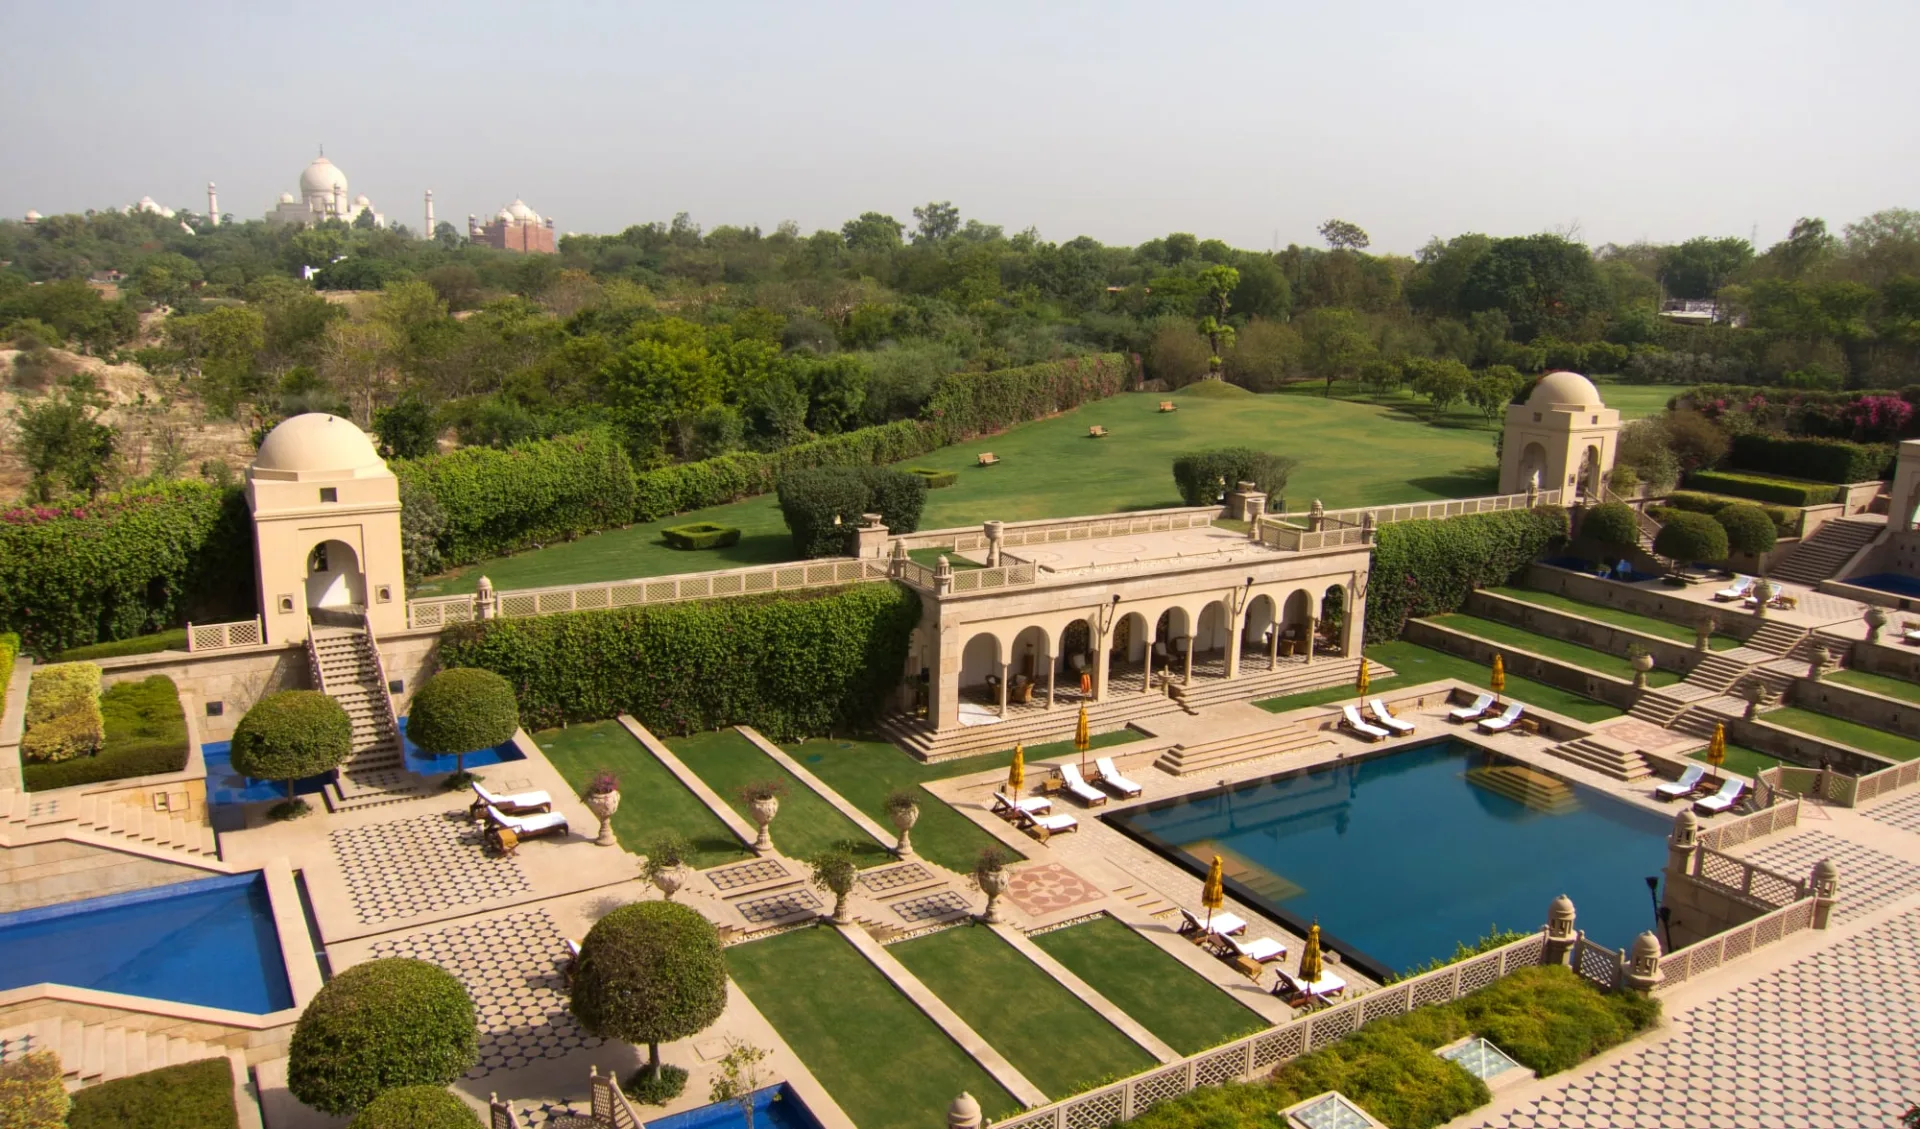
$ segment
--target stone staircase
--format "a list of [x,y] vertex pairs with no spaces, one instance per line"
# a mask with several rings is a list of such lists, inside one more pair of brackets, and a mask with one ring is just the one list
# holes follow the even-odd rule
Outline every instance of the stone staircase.
[[1627,713],[1632,716],[1692,737],[1710,739],[1716,725],[1744,716],[1747,703],[1738,693],[1746,682],[1757,680],[1779,699],[1804,672],[1813,634],[1806,628],[1771,619],[1763,623],[1741,646],[1704,655],[1682,682],[1660,689],[1644,690]]
[[1166,749],[1154,762],[1155,767],[1176,777],[1215,770],[1228,765],[1302,749],[1331,741],[1330,733],[1298,723],[1189,745],[1179,744]]
[[1861,515],[1830,521],[1823,525],[1809,538],[1801,542],[1781,561],[1771,568],[1771,575],[1775,578],[1812,586],[1835,576],[1856,553],[1887,529],[1884,516]]
[[0,1064],[39,1050],[57,1053],[63,1068],[63,1081],[69,1090],[165,1067],[212,1058],[229,1058],[229,1048],[182,1037],[57,1016],[40,1019],[0,1031]]
[[1519,763],[1469,768],[1465,775],[1470,783],[1520,803],[1530,810],[1551,814],[1561,814],[1577,809],[1580,803],[1569,784],[1547,773]]
[[1550,753],[1568,761],[1623,782],[1633,782],[1653,776],[1653,771],[1644,758],[1637,752],[1615,748],[1591,738],[1581,738],[1548,748]]
[[364,629],[314,626],[309,635],[309,655],[317,688],[342,705],[353,725],[353,749],[323,793],[330,810],[341,811],[400,802],[420,794],[426,782],[406,769],[394,713],[375,639]]
[[203,819],[192,814],[158,811],[144,804],[118,801],[124,792],[51,799],[12,789],[0,789],[0,840],[26,841],[30,829],[104,846],[123,847],[151,857],[163,858],[176,852],[194,859],[219,859],[216,831]]
[[1763,651],[1773,657],[1807,659],[1811,644],[1811,630],[1777,620],[1767,620],[1746,641],[1742,649]]

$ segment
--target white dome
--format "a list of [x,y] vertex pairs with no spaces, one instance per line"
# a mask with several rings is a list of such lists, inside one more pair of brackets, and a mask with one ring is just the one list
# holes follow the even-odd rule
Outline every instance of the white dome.
[[503,208],[495,215],[497,220],[509,222],[513,221],[514,217],[509,209]]
[[523,222],[535,222],[539,221],[539,216],[521,200],[517,199],[503,212],[512,219]]
[[385,470],[385,465],[367,435],[349,421],[326,413],[308,413],[289,418],[275,427],[262,442],[252,465],[261,470],[300,473],[333,472],[348,473],[373,469]]
[[302,196],[331,196],[337,186],[343,196],[349,184],[344,174],[325,157],[321,156],[315,159],[301,174],[300,183]]
[[368,196],[364,194],[359,194],[354,200],[355,205],[361,207],[371,207],[371,202]]
[[1544,375],[1535,386],[1528,399],[1528,405],[1534,408],[1560,406],[1591,408],[1603,407],[1604,403],[1593,383],[1582,375],[1569,371],[1557,371]]
[[25,220],[30,223],[39,221],[42,217],[41,213],[30,209],[25,215]]
[[279,202],[283,204],[291,204],[296,202],[294,195],[289,192],[283,192],[279,198]]

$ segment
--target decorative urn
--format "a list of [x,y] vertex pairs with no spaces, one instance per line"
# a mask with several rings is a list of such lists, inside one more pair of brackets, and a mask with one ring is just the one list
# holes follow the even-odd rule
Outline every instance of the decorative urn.
[[753,846],[754,851],[762,854],[771,853],[773,849],[769,826],[779,811],[779,800],[776,795],[749,800],[748,808],[758,827],[759,834]]
[[609,775],[595,778],[583,800],[600,824],[594,845],[606,847],[616,846],[616,841],[610,821],[620,806],[621,796],[616,781]]

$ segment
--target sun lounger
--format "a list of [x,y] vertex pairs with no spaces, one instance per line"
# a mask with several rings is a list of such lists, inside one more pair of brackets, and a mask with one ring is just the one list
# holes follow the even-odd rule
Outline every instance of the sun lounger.
[[1520,720],[1524,708],[1519,702],[1509,703],[1506,710],[1497,717],[1481,719],[1478,723],[1479,729],[1484,732],[1494,733],[1508,731]]
[[1455,708],[1449,711],[1449,718],[1453,721],[1462,723],[1475,720],[1484,716],[1492,706],[1494,700],[1492,695],[1483,693],[1477,696],[1474,702],[1467,706]]
[[1342,994],[1347,986],[1345,980],[1332,972],[1324,971],[1319,978],[1311,982],[1304,982],[1278,969],[1277,981],[1271,990],[1272,994],[1281,998],[1290,1006],[1298,1008],[1312,1005],[1316,1000],[1325,1000]]
[[1388,730],[1368,723],[1360,715],[1355,705],[1343,706],[1342,727],[1370,741],[1383,740],[1391,735]]
[[1070,814],[1049,815],[1041,814],[1023,814],[1018,817],[1020,827],[1027,831],[1043,843],[1054,834],[1067,833],[1077,831],[1078,827],[1077,819]]
[[1263,937],[1246,940],[1228,935],[1225,940],[1235,954],[1261,964],[1284,959],[1288,953],[1286,946],[1282,943],[1271,938]]
[[1029,797],[1018,800],[1011,799],[1002,792],[996,790],[994,797],[993,813],[1009,819],[1014,819],[1024,816],[1045,815],[1051,811],[1052,801],[1044,797]]
[[1655,789],[1656,798],[1666,801],[1680,798],[1690,795],[1698,789],[1705,772],[1704,766],[1695,764],[1687,767],[1680,778],[1674,781],[1660,784]]
[[1068,791],[1088,807],[1103,805],[1108,801],[1107,795],[1090,785],[1082,778],[1076,765],[1069,763],[1063,763],[1056,768],[1064,780]]
[[552,812],[522,817],[509,816],[490,804],[485,810],[490,822],[486,831],[487,841],[498,853],[511,854],[524,839],[567,833],[568,825],[564,815]]
[[1415,732],[1415,725],[1394,716],[1380,698],[1369,699],[1368,705],[1369,711],[1376,722],[1398,736],[1410,735]]
[[1701,814],[1717,814],[1730,810],[1741,796],[1746,786],[1738,780],[1730,777],[1724,780],[1719,790],[1712,795],[1695,801],[1693,809]]
[[1199,939],[1210,937],[1225,937],[1244,932],[1249,924],[1243,919],[1229,912],[1216,911],[1209,917],[1198,917],[1182,908],[1183,923],[1179,931],[1183,935]]
[[1755,583],[1755,578],[1746,576],[1736,576],[1735,582],[1727,588],[1715,592],[1712,597],[1715,601],[1724,602],[1734,602],[1745,600],[1749,595]]
[[1098,780],[1100,784],[1111,789],[1124,798],[1138,797],[1142,792],[1142,787],[1121,774],[1111,758],[1098,758],[1095,763],[1099,774]]
[[487,807],[492,806],[508,814],[518,816],[550,812],[552,805],[551,797],[547,792],[538,790],[503,795],[490,792],[477,778],[470,783],[476,798],[469,811],[470,818],[477,820],[484,814]]

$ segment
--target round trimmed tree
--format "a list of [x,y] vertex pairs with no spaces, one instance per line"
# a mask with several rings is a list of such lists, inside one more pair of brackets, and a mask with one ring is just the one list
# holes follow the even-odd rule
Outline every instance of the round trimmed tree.
[[421,685],[410,702],[406,736],[422,750],[437,756],[454,755],[457,769],[447,783],[450,788],[464,788],[471,778],[464,770],[464,756],[510,741],[520,725],[517,702],[511,684],[499,674],[481,668],[469,667],[441,671]]
[[336,976],[313,997],[296,1024],[289,1049],[288,1088],[302,1103],[328,1114],[349,1115],[368,1107],[379,1094],[403,1087],[445,1087],[461,1077],[478,1060],[475,1006],[461,982],[439,966],[417,959],[388,958],[357,965]]
[[1728,554],[1728,540],[1726,532],[1719,522],[1704,513],[1674,512],[1668,516],[1655,540],[1654,552],[1678,564],[1685,562],[1716,562],[1724,560]]
[[1777,532],[1775,524],[1762,508],[1750,504],[1734,504],[1725,507],[1712,516],[1724,530],[1730,550],[1761,558],[1775,547]]
[[446,1088],[432,1085],[403,1086],[381,1093],[365,1106],[349,1124],[348,1129],[483,1129],[484,1124],[477,1113]]
[[[660,1063],[659,1043],[691,1037],[717,1021],[725,1007],[727,974],[721,941],[716,927],[694,909],[670,901],[647,901],[618,907],[595,924],[583,941],[572,984],[570,1009],[589,1033],[608,1039],[649,1046],[649,1063],[639,1074],[649,1100],[657,1100],[666,1077]],[[672,1070],[684,1085],[684,1071]]]
[[344,761],[352,751],[352,723],[341,704],[319,691],[294,690],[269,695],[247,710],[232,736],[230,753],[232,768],[251,778],[285,781],[288,799],[273,810],[276,817],[285,818],[305,813],[306,805],[295,797],[294,786],[297,780],[330,771]]
[[1630,550],[1638,544],[1639,530],[1636,513],[1631,506],[1620,502],[1605,502],[1586,512],[1581,529],[1582,536],[1608,549],[1624,552]]

